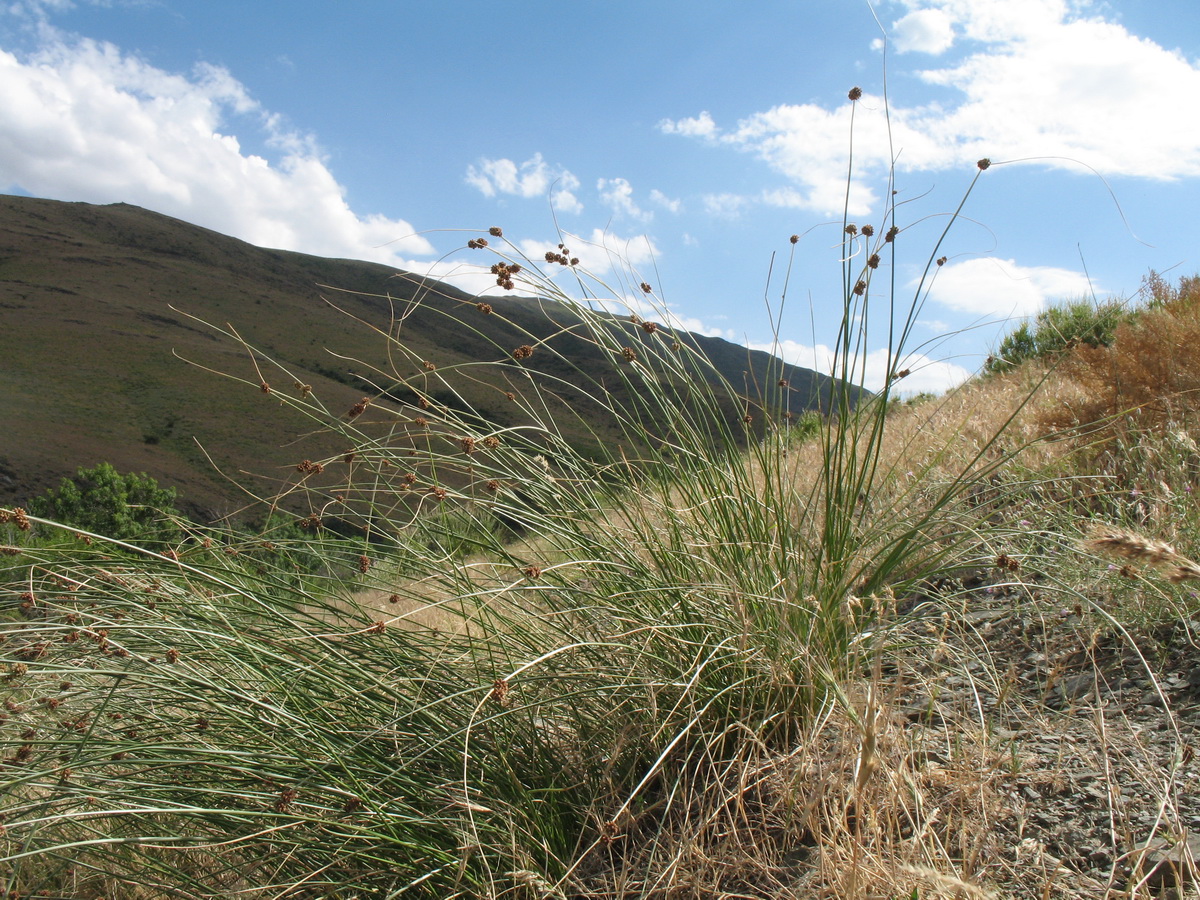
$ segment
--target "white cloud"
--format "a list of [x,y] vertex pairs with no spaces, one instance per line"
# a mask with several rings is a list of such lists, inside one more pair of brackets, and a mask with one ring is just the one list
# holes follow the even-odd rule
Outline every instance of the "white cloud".
[[[977,159],[1024,160],[1047,167],[1079,170],[1082,164],[1104,174],[1163,179],[1200,176],[1200,118],[1179,113],[1185,98],[1200,95],[1200,65],[1099,17],[1081,18],[1082,0],[1069,6],[1064,0],[905,0],[893,39],[901,49],[946,53],[960,34],[975,51],[941,67],[914,73],[926,83],[949,89],[951,100],[920,106],[891,105],[889,121],[883,97],[865,94],[857,105],[842,101],[830,109],[816,104],[783,104],[746,116],[731,127],[721,128],[709,114],[659,123],[661,131],[728,146],[756,156],[789,180],[790,185],[762,201],[804,207],[824,215],[840,213],[845,202],[846,168],[852,137],[856,176],[850,192],[849,213],[858,218],[879,204],[893,149],[899,170],[931,172],[970,167]],[[737,207],[724,194],[708,208],[726,213]]]
[[[595,227],[588,237],[566,232],[562,233],[565,251],[560,251],[558,245],[548,241],[524,240],[519,242],[519,248],[528,258],[536,262],[542,261],[547,252],[565,252],[568,256],[580,259],[579,268],[597,278],[604,278],[611,275],[632,276],[638,268],[652,263],[660,256],[660,251],[649,236],[642,234],[629,237],[622,237],[611,231]],[[548,264],[544,271],[550,275],[556,274],[557,264]]]
[[[878,201],[878,194],[863,178],[884,175],[890,163],[889,123],[884,114],[885,105],[881,97],[865,94],[855,111],[848,102],[831,111],[813,104],[780,105],[741,120],[731,132],[722,135],[721,142],[755,155],[796,184],[794,188],[764,195],[764,202],[806,208],[826,216],[840,213],[846,203],[846,164],[853,142],[856,176],[851,185],[848,211],[851,216],[865,216]],[[890,128],[897,147],[904,147],[904,158],[911,167],[941,154],[931,139],[910,126],[903,111],[893,109]]]
[[[1179,54],[1128,33],[1123,27],[1097,20],[1080,20],[1055,24],[1043,32],[1031,31],[991,52],[975,54],[954,67],[920,73],[927,82],[960,90],[966,100],[939,120],[929,117],[919,124],[951,157],[950,146],[959,146],[959,159],[986,155],[996,159],[1049,156],[1071,157],[1103,173],[1159,179],[1200,176],[1200,118],[1179,114],[1181,98],[1200,95],[1200,68]],[[1052,159],[1046,165],[1070,167],[1078,164]]]
[[[1003,43],[1056,28],[1073,11],[1064,0],[916,0],[905,0],[904,5],[913,8],[929,7],[938,11],[963,28],[965,36],[972,40],[994,43]],[[1076,3],[1076,7],[1086,7],[1088,3]]]
[[714,138],[719,131],[714,120],[708,111],[703,111],[697,116],[675,120],[669,119],[664,119],[659,122],[659,129],[666,134],[676,134],[689,137],[704,138]]
[[[895,383],[897,392],[912,394],[926,391],[936,393],[942,392],[964,382],[972,374],[966,369],[950,362],[936,360],[919,353],[908,353],[899,360],[892,360],[891,370],[897,373],[908,369],[909,374]],[[776,354],[786,362],[827,375],[834,374],[835,355],[833,348],[822,344],[811,346],[788,339],[774,344],[749,344],[751,348]],[[889,353],[885,347],[869,352],[866,357],[852,362],[851,371],[861,376],[861,384],[869,390],[878,391],[884,386],[889,371]]]
[[608,179],[600,178],[597,183],[597,188],[601,201],[615,212],[633,219],[645,222],[653,218],[653,213],[641,209],[633,200],[633,190],[628,180],[621,178]]
[[1025,316],[1035,314],[1054,301],[1090,295],[1093,289],[1084,273],[1052,267],[1024,267],[1011,260],[981,258],[946,264],[938,270],[928,290],[929,299],[946,307],[983,316],[1004,318]]
[[955,40],[951,17],[945,11],[938,9],[919,9],[909,13],[893,23],[891,37],[899,53],[918,52],[936,55],[944,52],[950,48]]
[[753,201],[748,197],[732,193],[706,194],[701,198],[706,212],[710,215],[723,218],[735,218],[741,215],[742,211]]
[[[46,197],[104,203],[122,201],[140,205],[262,245],[324,255],[371,259],[394,265],[407,264],[406,256],[432,254],[432,247],[409,223],[379,215],[360,216],[351,210],[339,185],[309,138],[290,131],[252,99],[241,84],[222,68],[200,64],[190,76],[164,72],[105,43],[83,40],[74,43],[52,36],[28,59],[0,50],[0,187]],[[226,132],[231,116],[251,116],[271,147],[281,153],[277,163],[243,151],[237,138]]]
[[658,189],[652,189],[649,195],[651,202],[655,203],[673,214],[678,214],[682,208],[682,200],[670,198]]
[[523,198],[537,198],[549,195],[555,209],[570,213],[579,213],[583,207],[574,193],[580,186],[579,179],[566,169],[550,167],[539,152],[519,165],[508,158],[483,159],[479,163],[468,167],[466,181],[490,198],[502,193]]

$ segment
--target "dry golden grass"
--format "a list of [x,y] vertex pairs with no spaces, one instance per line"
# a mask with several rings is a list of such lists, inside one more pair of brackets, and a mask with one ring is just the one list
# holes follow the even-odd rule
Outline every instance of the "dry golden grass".
[[1045,405],[1038,422],[1045,430],[1081,432],[1105,446],[1131,434],[1182,427],[1192,428],[1200,423],[1200,366],[1196,365],[1196,348],[1200,339],[1200,278],[1183,279],[1178,289],[1161,286],[1155,291],[1157,304],[1141,311],[1118,327],[1112,345],[1105,347],[1076,346],[1065,359],[1057,376],[1072,386]]

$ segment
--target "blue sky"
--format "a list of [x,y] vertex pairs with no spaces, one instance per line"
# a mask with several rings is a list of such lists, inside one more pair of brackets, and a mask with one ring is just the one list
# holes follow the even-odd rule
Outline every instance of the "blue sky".
[[[0,0],[0,191],[69,200],[134,203],[266,246],[379,261],[495,292],[494,280],[472,268],[495,259],[461,247],[493,224],[533,258],[561,239],[621,298],[629,284],[645,280],[682,325],[770,349],[786,259],[795,253],[777,347],[792,362],[823,369],[837,330],[840,255],[863,250],[842,240],[852,85],[865,92],[854,113],[856,174],[849,199],[850,221],[880,226],[893,159],[902,232],[893,279],[906,302],[938,236],[985,156],[999,163],[984,173],[940,252],[948,256],[925,299],[910,348],[908,390],[944,388],[976,370],[1012,320],[1060,299],[1133,295],[1151,267],[1173,278],[1200,270],[1193,223],[1200,196],[1200,15],[1194,0],[766,0],[738,5],[632,0],[589,3],[239,2],[220,0]],[[886,351],[873,343],[867,384],[878,387]]]

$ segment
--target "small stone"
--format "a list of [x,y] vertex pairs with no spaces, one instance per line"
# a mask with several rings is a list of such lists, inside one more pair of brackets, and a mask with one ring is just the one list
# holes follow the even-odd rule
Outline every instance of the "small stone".
[[1146,884],[1153,889],[1178,888],[1197,883],[1197,859],[1200,859],[1200,835],[1189,835],[1185,840],[1181,839],[1172,844],[1161,840],[1157,846],[1148,853],[1145,859],[1144,868],[1148,873],[1146,877]]

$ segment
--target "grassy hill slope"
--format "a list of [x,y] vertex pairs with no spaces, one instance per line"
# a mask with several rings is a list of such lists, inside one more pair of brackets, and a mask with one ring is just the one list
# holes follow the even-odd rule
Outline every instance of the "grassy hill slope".
[[[201,517],[226,514],[245,504],[244,489],[270,494],[272,473],[284,473],[301,458],[322,458],[342,451],[329,436],[303,434],[303,424],[277,410],[247,385],[217,377],[203,368],[238,376],[254,386],[261,380],[248,351],[195,320],[234,328],[246,342],[274,360],[334,410],[385,387],[370,369],[388,369],[385,333],[399,334],[411,356],[444,367],[495,359],[514,348],[548,338],[569,323],[570,311],[525,298],[488,297],[493,313],[484,316],[471,295],[377,264],[265,249],[127,204],[104,206],[7,196],[0,197],[0,354],[0,411],[7,428],[0,442],[0,503],[20,503],[82,466],[108,460],[121,471],[144,471],[179,490],[184,508]],[[724,377],[739,388],[789,381],[786,401],[795,415],[815,406],[829,379],[729,343],[705,338],[700,343]],[[602,379],[613,363],[584,340],[561,334],[551,340],[576,363],[573,370],[547,354],[530,361],[546,376],[576,384]],[[483,370],[479,381],[461,388],[459,400],[430,383],[427,394],[444,402],[469,403],[502,424],[514,415],[500,385],[488,384]],[[565,423],[564,438],[583,443],[611,438],[604,421]],[[388,370],[392,383],[420,375],[420,371]]]

